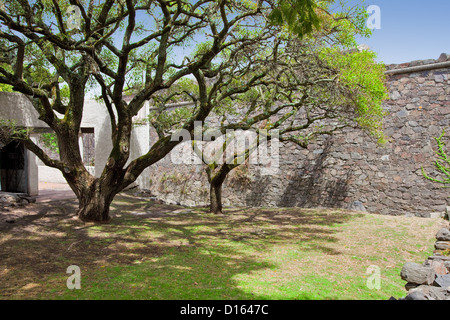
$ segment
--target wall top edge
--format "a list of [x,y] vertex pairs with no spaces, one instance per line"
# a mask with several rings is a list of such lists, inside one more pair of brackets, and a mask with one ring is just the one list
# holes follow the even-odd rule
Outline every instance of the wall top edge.
[[417,60],[409,62],[398,64],[394,64],[386,65],[386,74],[397,74],[413,72],[423,71],[441,68],[445,68],[450,67],[450,54],[442,53],[438,59],[433,59]]

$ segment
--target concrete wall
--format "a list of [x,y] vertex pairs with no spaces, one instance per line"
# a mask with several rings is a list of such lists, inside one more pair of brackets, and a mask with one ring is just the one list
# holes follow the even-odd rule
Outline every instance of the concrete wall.
[[[111,134],[111,128],[109,116],[105,106],[93,100],[86,100],[83,115],[81,126],[83,128],[94,128],[95,142],[95,168],[89,168],[94,175],[100,177],[112,149]],[[43,121],[39,120],[37,111],[32,107],[31,103],[24,95],[17,93],[12,93],[0,92],[0,118],[15,120],[18,126],[22,126],[36,128],[45,128],[49,127]],[[42,162],[38,161],[34,155],[29,154],[30,165],[28,166],[30,178],[29,184],[33,193],[36,193],[38,181],[47,182],[65,182],[61,173],[56,169],[43,166]],[[130,161],[146,153],[149,147],[149,125],[141,125],[134,128],[132,132],[130,151]],[[148,188],[149,184],[148,169],[137,179],[136,183],[143,188]],[[148,104],[146,104],[135,118],[135,120],[148,116]]]
[[30,101],[23,95],[19,93],[0,92],[0,119],[6,119],[15,120],[18,126],[31,127],[48,127],[43,121],[39,120],[39,116],[36,110],[32,106]]
[[[433,172],[436,144],[434,140],[450,122],[450,55],[443,54],[438,60],[428,60],[388,66],[389,70],[406,70],[388,76],[390,99],[384,103],[384,109],[390,113],[385,120],[385,133],[391,140],[385,145],[380,147],[369,139],[365,134],[349,129],[328,140],[319,140],[305,150],[287,143],[280,149],[280,172],[269,176],[261,176],[258,172],[259,168],[254,166],[243,166],[233,171],[224,183],[223,204],[237,206],[254,206],[347,207],[354,201],[361,201],[368,211],[382,214],[428,216],[434,212],[444,212],[449,190],[424,178],[421,173],[422,165],[428,173]],[[151,168],[151,192],[168,201],[189,205],[208,203],[209,188],[206,177],[201,165],[174,165],[168,156]],[[447,130],[446,140],[450,149],[450,130]],[[422,71],[410,72],[416,68],[422,66]]]
[[[38,168],[38,182],[53,183],[63,184],[67,183],[64,177],[61,172],[57,169],[43,165],[39,165]],[[87,166],[86,168],[90,173],[94,175],[95,173],[95,167],[91,166]]]
[[[28,150],[26,150],[27,155],[27,159],[26,166],[28,174],[27,173],[28,179],[27,178],[28,190],[28,194],[31,196],[37,196],[39,193],[39,176],[38,167],[37,163],[38,159],[35,154]],[[35,139],[33,141],[36,143]]]
[[[139,157],[145,154],[149,151],[150,143],[150,126],[147,124],[143,125],[138,125],[134,126],[131,137],[130,146],[130,157],[127,164]],[[142,189],[146,189],[150,188],[149,180],[150,178],[150,169],[145,169],[142,173],[136,180],[135,185],[137,185]],[[145,119],[149,115],[149,106],[147,102],[146,105],[140,110],[138,114],[133,120]]]

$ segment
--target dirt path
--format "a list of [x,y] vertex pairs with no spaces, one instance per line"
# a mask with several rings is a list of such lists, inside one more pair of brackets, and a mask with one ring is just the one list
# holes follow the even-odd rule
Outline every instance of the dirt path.
[[76,197],[72,190],[70,188],[68,184],[50,183],[39,183],[39,194],[36,198],[36,202],[48,202],[60,200],[73,199]]

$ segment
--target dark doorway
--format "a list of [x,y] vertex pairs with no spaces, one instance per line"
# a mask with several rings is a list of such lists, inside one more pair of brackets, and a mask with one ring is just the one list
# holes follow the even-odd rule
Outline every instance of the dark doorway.
[[1,191],[23,193],[27,193],[28,189],[27,184],[26,155],[25,148],[21,142],[13,141],[1,149],[0,154],[0,175]]

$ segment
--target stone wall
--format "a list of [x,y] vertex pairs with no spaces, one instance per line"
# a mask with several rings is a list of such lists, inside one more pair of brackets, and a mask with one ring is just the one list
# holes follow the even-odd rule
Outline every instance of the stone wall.
[[[387,66],[388,86],[391,98],[383,106],[389,113],[385,121],[385,133],[390,139],[386,145],[380,147],[366,135],[358,131],[347,130],[326,140],[322,140],[310,145],[307,150],[288,144],[280,150],[280,170],[277,174],[261,176],[257,166],[242,166],[234,171],[225,182],[223,195],[224,205],[253,206],[347,207],[355,201],[360,201],[369,212],[394,215],[410,215],[427,217],[444,212],[449,190],[422,178],[421,166],[429,173],[433,172],[436,144],[433,138],[439,136],[444,128],[448,128],[450,120],[450,55],[443,54],[436,60],[427,60]],[[170,155],[150,168],[150,190],[162,200],[189,205],[207,205],[209,189],[206,176],[201,165],[174,165]],[[173,151],[172,157],[183,146]],[[151,138],[154,142],[155,134],[151,132]]]

